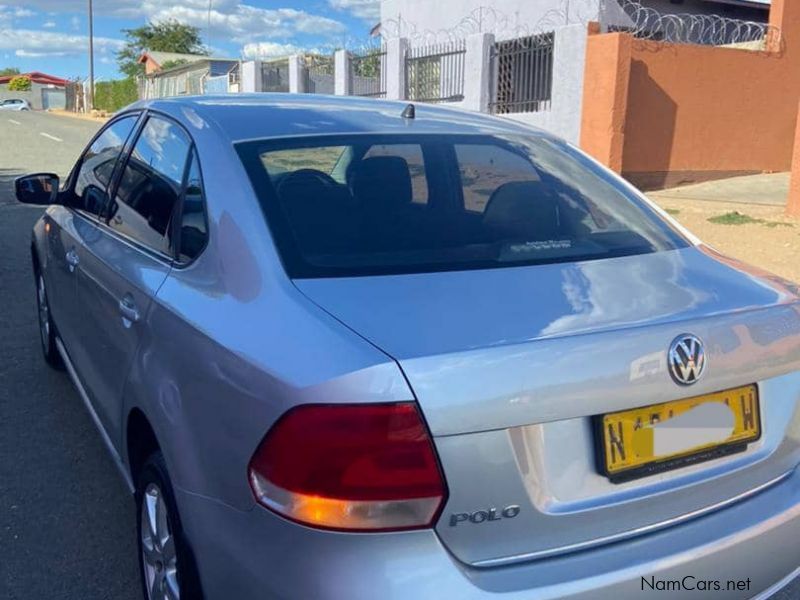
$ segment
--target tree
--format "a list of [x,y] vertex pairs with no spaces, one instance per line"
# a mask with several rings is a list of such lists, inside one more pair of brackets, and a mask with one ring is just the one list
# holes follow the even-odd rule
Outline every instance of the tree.
[[30,77],[26,76],[15,76],[9,81],[8,88],[9,91],[31,91],[31,81]]
[[184,59],[179,59],[175,60],[169,60],[160,65],[162,70],[168,70],[180,66],[184,65],[189,63]]
[[136,63],[144,50],[203,55],[208,55],[208,50],[203,46],[199,28],[171,20],[158,23],[150,23],[141,27],[123,30],[127,40],[125,45],[116,55],[120,71],[130,78],[143,73],[143,65]]
[[19,68],[15,67],[8,67],[4,68],[0,68],[0,76],[18,75],[21,73],[20,72]]

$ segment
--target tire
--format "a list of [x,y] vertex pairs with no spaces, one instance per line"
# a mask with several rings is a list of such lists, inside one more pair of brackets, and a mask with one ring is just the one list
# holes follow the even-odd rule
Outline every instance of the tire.
[[149,600],[200,600],[202,595],[194,559],[182,529],[173,490],[161,452],[157,451],[144,462],[136,487],[137,530],[140,570],[144,599]]
[[56,345],[56,329],[52,319],[46,288],[43,276],[38,270],[35,271],[36,281],[36,292],[38,320],[41,346],[44,359],[49,366],[56,369],[63,369],[64,365]]

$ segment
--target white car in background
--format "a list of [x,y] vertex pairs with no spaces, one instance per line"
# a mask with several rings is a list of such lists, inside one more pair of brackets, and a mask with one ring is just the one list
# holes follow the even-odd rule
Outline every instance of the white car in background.
[[8,99],[0,101],[0,110],[23,111],[27,111],[31,110],[31,105],[27,100],[21,99]]

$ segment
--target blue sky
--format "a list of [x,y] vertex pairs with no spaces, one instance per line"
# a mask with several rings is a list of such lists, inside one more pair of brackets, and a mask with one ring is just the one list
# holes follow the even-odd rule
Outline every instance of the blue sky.
[[[199,27],[205,43],[215,55],[250,58],[257,55],[264,58],[291,53],[301,49],[321,49],[367,40],[369,29],[379,21],[379,0],[212,0],[209,21],[209,0],[94,0],[95,68],[97,77],[112,78],[118,76],[114,54],[124,39],[121,29],[137,27],[147,22],[173,19]],[[0,67],[17,67],[24,71],[41,71],[52,75],[69,78],[86,76],[88,72],[87,12],[88,0],[0,0]]]

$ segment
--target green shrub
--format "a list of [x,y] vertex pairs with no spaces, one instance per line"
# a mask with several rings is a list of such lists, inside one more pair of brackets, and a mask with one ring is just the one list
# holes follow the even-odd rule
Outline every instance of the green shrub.
[[31,81],[30,77],[26,76],[16,76],[9,81],[8,88],[9,91],[31,91]]
[[94,108],[111,112],[115,112],[138,99],[138,92],[136,83],[133,78],[127,78],[125,79],[102,82],[98,82],[95,86]]

